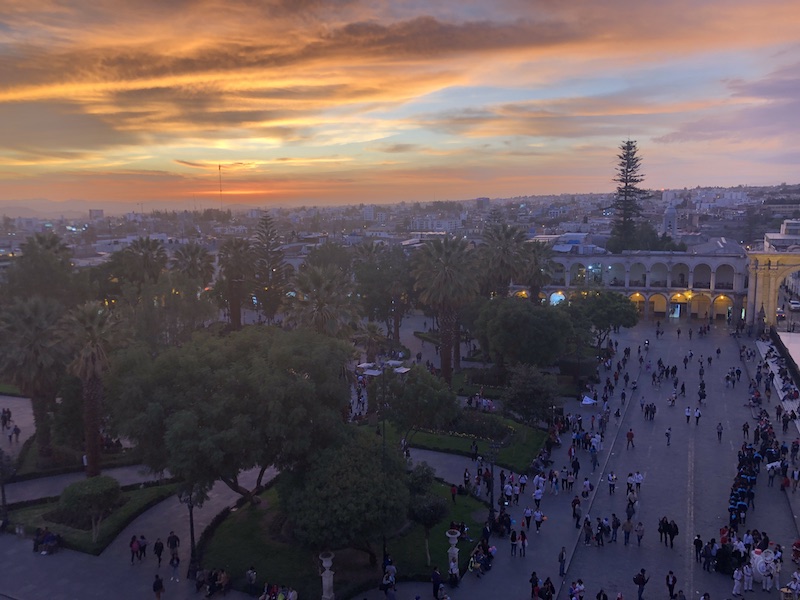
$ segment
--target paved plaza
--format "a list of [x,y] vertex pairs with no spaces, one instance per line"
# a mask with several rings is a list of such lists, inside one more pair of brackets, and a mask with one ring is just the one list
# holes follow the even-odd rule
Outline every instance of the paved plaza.
[[[552,577],[560,598],[566,598],[569,582],[581,577],[586,585],[586,599],[591,600],[601,587],[612,600],[618,592],[631,600],[637,591],[631,577],[642,567],[652,578],[643,596],[648,599],[667,595],[664,579],[668,570],[673,570],[688,600],[708,591],[713,600],[730,597],[732,582],[728,576],[703,572],[695,562],[691,539],[698,533],[705,540],[716,536],[727,521],[727,498],[736,467],[736,453],[742,441],[741,425],[746,421],[755,424],[751,410],[745,406],[747,372],[756,364],[739,362],[738,343],[754,346],[752,340],[731,338],[723,321],[713,327],[709,337],[687,339],[688,324],[682,322],[683,336],[677,338],[677,324],[667,322],[663,339],[656,340],[654,323],[644,323],[615,337],[620,347],[631,346],[630,376],[638,374],[637,348],[646,338],[650,340],[649,360],[679,365],[678,377],[686,383],[687,399],[680,398],[674,408],[667,405],[668,385],[656,390],[643,373],[637,394],[658,406],[654,421],[645,420],[636,394],[626,403],[618,420],[612,417],[597,471],[592,472],[588,453],[581,452],[579,481],[588,475],[596,488],[589,501],[583,501],[583,512],[593,518],[625,514],[625,479],[628,473],[639,469],[645,476],[635,521],[641,520],[647,528],[641,545],[623,546],[621,531],[618,542],[599,547],[584,546],[571,516],[570,501],[575,494],[545,495],[541,505],[548,518],[538,536],[532,529],[526,558],[511,557],[508,539],[492,539],[499,550],[492,569],[482,580],[468,574],[457,589],[449,591],[453,600],[485,600],[489,598],[529,598],[529,576],[534,569],[541,578]],[[122,600],[152,597],[150,589],[156,563],[129,566],[127,542],[132,534],[144,534],[151,542],[174,529],[183,541],[182,559],[188,562],[188,519],[186,508],[170,498],[139,517],[98,558],[67,550],[47,557],[31,553],[31,542],[11,535],[0,535],[1,595],[18,600],[92,598],[118,598]],[[781,492],[779,487],[767,488],[763,474],[756,489],[756,509],[748,515],[747,527],[768,531],[771,539],[788,547],[799,537],[795,515],[800,513],[800,495]],[[430,463],[446,481],[460,482],[465,468],[475,473],[475,466],[465,457],[413,449],[412,459]],[[9,501],[53,495],[80,474],[15,483],[8,486]],[[216,486],[207,505],[194,513],[198,534],[220,509],[235,502],[236,495],[222,485]],[[695,407],[699,380],[697,358],[712,354],[715,362],[704,373],[709,395],[698,425],[693,417],[687,425],[684,415],[685,406]],[[421,329],[426,319],[419,314],[403,327],[403,342],[414,352],[423,351],[423,361],[437,359],[434,349],[413,338],[411,331]],[[663,515],[675,520],[681,530],[672,549],[659,542],[656,523]],[[397,596],[401,600],[432,597],[430,583],[399,583]],[[197,598],[188,582],[170,583],[167,576],[167,598]],[[108,472],[127,483],[149,478],[135,466]],[[733,390],[724,386],[724,373],[733,365],[744,369],[741,383]],[[558,578],[557,554],[563,544],[569,556],[566,579]],[[565,412],[580,412],[586,425],[597,409],[575,403],[565,406]],[[518,528],[526,504],[534,505],[529,495],[510,511]],[[619,475],[617,495],[609,495],[605,478],[610,469]],[[554,453],[556,470],[567,464],[567,443]],[[358,597],[373,600],[383,598],[376,572],[375,589]],[[625,431],[635,431],[635,448],[626,450]],[[781,582],[785,582],[794,567],[787,555]],[[682,359],[691,350],[696,357],[684,372]],[[798,434],[795,426],[782,438],[790,442]],[[722,443],[717,441],[716,423],[723,423]],[[671,445],[667,448],[664,431],[672,427]],[[446,556],[432,558],[444,571]],[[611,402],[612,413],[619,405],[618,392]],[[242,594],[230,593],[229,598],[244,598]],[[160,573],[169,575],[166,565]],[[403,564],[397,566],[402,578]]]

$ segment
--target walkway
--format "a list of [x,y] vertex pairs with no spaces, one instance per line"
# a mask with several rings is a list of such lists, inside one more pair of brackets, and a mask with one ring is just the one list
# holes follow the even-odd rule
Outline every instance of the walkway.
[[[612,599],[618,591],[633,598],[632,574],[644,566],[653,577],[645,596],[664,595],[663,579],[667,569],[674,570],[689,600],[708,590],[714,599],[730,597],[730,578],[702,572],[694,565],[690,539],[698,532],[705,539],[717,535],[719,527],[726,521],[727,492],[734,474],[742,422],[752,418],[745,404],[747,387],[739,385],[734,391],[723,386],[724,369],[739,364],[737,344],[723,325],[713,327],[710,337],[687,340],[686,331],[678,340],[675,326],[668,324],[665,339],[655,340],[652,324],[642,324],[618,337],[621,347],[631,345],[635,359],[637,346],[647,337],[651,342],[650,357],[679,365],[679,377],[687,382],[687,403],[693,407],[698,380],[696,357],[713,353],[720,346],[723,358],[706,371],[709,398],[699,425],[684,423],[683,405],[672,408],[665,403],[668,390],[658,390],[641,378],[639,389],[648,402],[656,402],[659,411],[654,421],[643,420],[637,396],[630,399],[618,424],[613,418],[605,439],[600,468],[590,475],[588,454],[579,454],[582,465],[580,476],[589,475],[596,488],[583,513],[592,517],[624,514],[624,482],[613,497],[602,482],[610,469],[617,472],[622,483],[629,472],[639,468],[645,475],[638,518],[648,528],[641,548],[610,543],[603,548],[582,546],[570,515],[571,494],[546,495],[541,505],[548,518],[540,535],[532,534],[527,558],[511,558],[507,541],[493,539],[499,550],[492,571],[482,580],[469,575],[452,594],[454,600],[485,600],[492,597],[528,598],[530,571],[553,578],[562,599],[567,593],[557,576],[556,555],[563,544],[571,555],[566,583],[580,577],[587,583],[587,598],[593,598],[601,584]],[[99,558],[65,550],[51,557],[31,553],[30,541],[0,535],[0,562],[3,566],[0,593],[20,600],[105,598],[136,599],[151,597],[150,585],[156,569],[154,560],[132,566],[128,562],[127,540],[142,533],[152,542],[174,530],[183,541],[182,559],[187,562],[189,533],[186,508],[170,498],[136,519]],[[748,526],[767,530],[772,538],[788,547],[797,536],[793,513],[800,514],[800,499],[761,484]],[[460,482],[465,467],[474,472],[475,466],[465,457],[413,449],[412,459],[429,462],[445,480]],[[77,474],[10,485],[17,498],[53,495],[56,488],[67,484]],[[218,484],[206,506],[195,512],[197,535],[217,513],[236,499],[234,493]],[[665,548],[656,538],[655,523],[663,514],[675,519],[681,529],[674,549]],[[402,600],[431,597],[430,583],[400,583],[397,596]],[[197,598],[188,582],[170,583],[167,576],[167,598]],[[134,481],[146,475],[130,467],[114,471],[114,475]],[[588,424],[593,409],[574,402],[565,411],[581,413]],[[629,427],[636,431],[636,449],[625,450],[624,433]],[[696,360],[684,373],[681,360],[690,349]],[[375,589],[359,597],[382,600],[376,574]],[[510,513],[519,525],[527,499]],[[556,454],[556,469],[566,462],[566,445]],[[673,427],[672,446],[666,448],[664,432],[667,426]],[[723,443],[716,440],[716,423],[724,423]],[[446,557],[433,557],[444,570]],[[228,598],[245,598],[232,592]],[[786,439],[795,439],[796,429]],[[745,370],[755,363],[744,363]]]

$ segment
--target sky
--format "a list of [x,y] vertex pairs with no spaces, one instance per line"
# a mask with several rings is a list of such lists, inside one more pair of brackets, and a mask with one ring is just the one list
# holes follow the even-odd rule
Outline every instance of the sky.
[[375,203],[611,191],[619,143],[637,139],[647,188],[796,184],[800,152],[800,4],[795,0],[392,0],[1,0],[0,5],[0,207],[41,200],[94,202],[99,209],[121,203],[193,208],[223,204],[275,205]]

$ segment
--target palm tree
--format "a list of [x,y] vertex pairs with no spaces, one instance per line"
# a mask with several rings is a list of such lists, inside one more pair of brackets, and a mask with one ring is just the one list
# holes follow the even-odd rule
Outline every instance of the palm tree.
[[427,242],[418,252],[413,273],[415,277],[415,289],[419,291],[421,301],[436,311],[440,326],[440,355],[442,376],[449,384],[452,379],[452,362],[453,350],[459,348],[453,344],[458,338],[457,309],[477,292],[477,283],[474,276],[473,259],[467,241],[462,238],[445,237]]
[[484,270],[483,275],[490,295],[504,297],[508,295],[510,281],[517,279],[524,270],[524,262],[526,235],[520,228],[506,224],[495,223],[490,225],[485,229],[483,237],[485,245],[481,247],[482,266]]
[[552,279],[554,268],[554,264],[552,258],[552,250],[547,244],[534,241],[526,244],[526,255],[524,261],[524,271],[522,274],[522,281],[529,287],[530,299],[533,302],[539,304],[540,300],[539,295],[543,287],[549,284]]
[[348,338],[353,332],[352,323],[357,322],[360,317],[351,280],[339,269],[332,265],[318,266],[311,265],[299,271],[294,278],[294,295],[287,306],[286,317],[289,323],[297,326],[310,328],[320,333],[335,337]]
[[255,255],[251,243],[247,240],[240,238],[232,238],[225,241],[220,248],[218,258],[221,276],[224,280],[223,290],[230,317],[231,326],[233,330],[240,330],[242,325],[241,314],[242,305],[245,295],[250,289],[254,277],[255,265]]
[[102,377],[108,366],[108,357],[113,345],[123,341],[120,329],[120,323],[111,311],[98,302],[88,302],[76,308],[67,315],[63,323],[63,337],[74,347],[74,359],[69,366],[71,371],[81,380],[83,391],[85,446],[87,466],[87,477],[93,477],[100,474],[100,435],[101,405],[103,398],[103,388]]
[[71,257],[72,252],[59,236],[51,231],[41,233],[36,233],[20,245],[23,255],[35,253],[47,253],[57,256],[60,260],[68,261]]
[[213,277],[215,269],[213,256],[203,246],[196,242],[189,242],[176,250],[170,262],[172,269],[180,271],[190,278],[198,281],[203,288],[209,284]]
[[366,357],[366,362],[375,362],[378,350],[382,344],[386,341],[386,336],[379,324],[372,322],[368,322],[357,330],[354,336],[355,342],[363,347]]
[[48,457],[51,453],[50,415],[66,361],[66,353],[59,336],[59,323],[64,311],[63,306],[54,300],[36,297],[25,300],[16,299],[0,314],[0,333],[4,342],[0,345],[0,373],[31,399],[36,431],[36,441],[40,457]]
[[125,278],[141,287],[145,282],[155,283],[167,265],[168,259],[165,247],[160,240],[153,239],[148,236],[138,238],[122,251],[122,260],[125,271]]

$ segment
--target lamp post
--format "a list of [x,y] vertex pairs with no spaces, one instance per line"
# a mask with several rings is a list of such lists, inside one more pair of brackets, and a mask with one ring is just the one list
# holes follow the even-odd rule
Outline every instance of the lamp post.
[[0,531],[4,528],[8,520],[8,513],[5,488],[6,481],[14,475],[15,469],[13,459],[1,450],[0,451],[0,508],[1,512],[0,517]]
[[196,573],[198,567],[197,563],[195,533],[193,515],[194,507],[200,507],[207,496],[205,490],[195,485],[191,485],[178,492],[178,498],[179,502],[187,506],[189,514],[190,536],[190,562],[188,570],[187,578],[193,579]]
[[494,470],[495,463],[499,447],[499,443],[493,442],[490,445],[489,459],[490,463],[490,507],[489,518],[493,527],[495,516],[495,512],[494,489],[495,485]]

